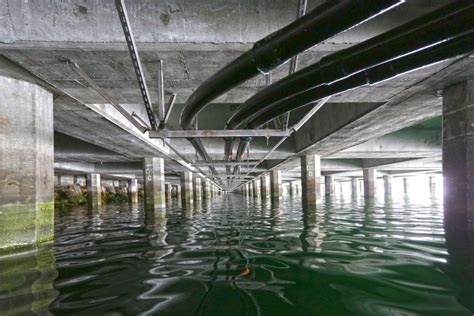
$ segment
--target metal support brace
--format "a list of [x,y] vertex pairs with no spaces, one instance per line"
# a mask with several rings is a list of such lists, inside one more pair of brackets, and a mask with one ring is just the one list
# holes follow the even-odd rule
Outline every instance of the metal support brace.
[[67,62],[79,76],[83,79],[99,94],[106,100],[119,112],[138,129],[143,133],[147,131],[147,128],[141,124],[121,106],[116,99],[106,92],[96,84],[92,78],[87,75],[73,59],[69,59]]
[[176,100],[177,94],[174,93],[170,99],[167,109],[165,117],[163,123],[162,122],[163,127],[166,126],[166,125],[168,121],[172,110],[174,106]]
[[165,118],[165,109],[164,92],[164,88],[163,67],[163,61],[159,59],[158,66],[158,118],[162,127],[163,127]]
[[211,138],[234,137],[287,137],[291,135],[291,130],[269,129],[259,129],[257,130],[170,130],[150,131],[149,136],[151,138]]
[[156,121],[147,86],[143,72],[140,60],[130,25],[125,5],[124,0],[115,0],[115,2],[118,13],[125,37],[130,55],[132,60],[133,67],[139,83],[140,90],[144,103],[150,124],[150,125],[153,130],[157,130],[158,126]]

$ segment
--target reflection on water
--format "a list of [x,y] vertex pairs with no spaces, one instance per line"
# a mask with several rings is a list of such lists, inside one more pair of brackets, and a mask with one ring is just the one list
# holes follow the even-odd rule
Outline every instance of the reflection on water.
[[410,198],[366,200],[349,196],[326,201],[314,209],[302,210],[299,198],[282,199],[277,206],[267,201],[230,194],[183,209],[177,200],[169,201],[166,211],[146,211],[136,206],[112,206],[96,211],[73,209],[57,210],[54,252],[50,244],[26,253],[0,258],[0,315],[30,312],[45,314],[48,308],[52,313],[62,315],[86,314],[93,315],[316,315],[472,315],[474,297],[472,260],[453,260],[446,250],[441,203],[434,197],[413,202]]
[[15,253],[4,254],[0,255],[0,315],[27,315],[31,314],[40,315],[49,315],[48,307],[52,301],[56,298],[58,292],[53,288],[53,282],[56,278],[58,274],[56,269],[52,243],[46,243],[38,247],[34,247],[20,250]]

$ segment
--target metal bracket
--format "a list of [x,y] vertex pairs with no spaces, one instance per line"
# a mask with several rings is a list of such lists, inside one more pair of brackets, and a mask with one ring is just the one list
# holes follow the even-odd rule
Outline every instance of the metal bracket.
[[207,162],[203,161],[198,161],[190,163],[194,166],[246,166],[258,164],[256,160],[252,162],[246,162],[248,161],[242,162],[230,161],[228,162],[224,160],[215,160]]
[[163,123],[162,122],[163,127],[166,126],[166,125],[168,121],[172,110],[174,106],[176,100],[177,94],[173,94],[171,98],[170,99],[166,113]]
[[171,130],[149,131],[149,138],[214,138],[237,137],[287,137],[291,135],[292,130],[268,129],[260,129],[256,130]]

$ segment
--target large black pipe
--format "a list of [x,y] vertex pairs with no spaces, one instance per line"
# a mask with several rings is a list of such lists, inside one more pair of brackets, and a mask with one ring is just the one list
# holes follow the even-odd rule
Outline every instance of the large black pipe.
[[428,48],[400,58],[386,62],[335,82],[329,85],[322,85],[291,98],[275,103],[271,109],[261,114],[249,122],[249,128],[257,128],[269,121],[282,114],[309,104],[317,100],[353,89],[365,85],[372,85],[410,71],[449,59],[464,54],[474,51],[474,30],[469,33],[450,39]]
[[333,0],[325,3],[304,16],[276,32],[255,43],[252,49],[238,58],[208,79],[193,93],[186,103],[180,117],[180,124],[183,129],[190,129],[197,116],[206,106],[209,102],[241,83],[260,73],[265,73],[283,63],[299,53],[333,36],[404,2],[404,0],[379,0],[375,1],[359,0]]
[[474,0],[458,0],[431,13],[352,47],[322,58],[320,62],[305,68],[279,81],[258,93],[245,102],[243,106],[228,120],[227,128],[236,128],[243,125],[250,119],[272,108],[272,104],[319,85],[326,84],[342,79],[355,73],[376,65],[437,43],[453,37],[462,35],[471,28],[474,15]]

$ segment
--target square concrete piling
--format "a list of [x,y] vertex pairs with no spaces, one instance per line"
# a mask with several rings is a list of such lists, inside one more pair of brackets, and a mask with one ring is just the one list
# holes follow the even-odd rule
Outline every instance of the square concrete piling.
[[53,98],[51,93],[34,84],[4,77],[0,77],[1,98],[0,103],[0,243],[0,249],[32,244],[52,239],[54,234],[54,170],[53,163],[54,159],[53,138]]
[[164,158],[154,157],[146,157],[143,162],[144,174],[145,207],[150,210],[164,208],[165,206],[165,185],[164,162]]

